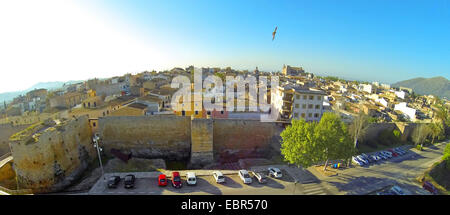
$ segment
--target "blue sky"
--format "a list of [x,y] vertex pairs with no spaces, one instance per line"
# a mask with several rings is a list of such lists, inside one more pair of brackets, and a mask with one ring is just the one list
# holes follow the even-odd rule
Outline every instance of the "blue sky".
[[[48,22],[40,22],[33,25],[49,24],[48,31],[39,28],[44,39],[48,39],[47,45],[56,48],[24,47],[21,53],[30,49],[46,49],[55,50],[50,53],[37,52],[27,57],[34,59],[38,56],[46,56],[34,69],[44,70],[49,72],[34,77],[31,81],[69,80],[111,76],[154,69],[159,70],[192,65],[198,66],[223,67],[230,66],[234,68],[253,70],[256,66],[265,71],[279,71],[284,64],[302,66],[308,71],[320,75],[329,75],[352,79],[384,82],[389,83],[417,77],[445,76],[449,80],[450,68],[450,0],[420,1],[345,0],[337,1],[236,1],[232,0],[220,1],[193,0],[189,1],[153,1],[85,0],[75,1],[71,7],[49,0],[41,12],[28,19],[34,20],[44,14],[52,14]],[[47,67],[56,61],[45,60],[66,55],[60,66]],[[272,42],[270,33],[278,25],[277,38]],[[2,68],[0,63],[0,70],[15,68],[12,63],[9,68]],[[26,59],[12,60],[7,62],[21,62]],[[13,30],[10,36],[15,40],[16,36]],[[29,68],[16,69],[18,73]],[[65,72],[57,71],[64,66]],[[33,41],[28,38],[22,38],[26,41]],[[62,50],[61,45],[68,47]],[[62,20],[59,24],[54,20]],[[30,23],[24,18],[24,23]],[[59,36],[55,37],[54,30]],[[60,43],[54,44],[55,39]]]
[[[143,34],[156,34],[163,42],[174,43],[183,53],[180,63],[191,63],[196,65],[229,66],[245,69],[252,69],[256,66],[269,71],[280,70],[283,64],[300,65],[312,72],[366,80],[377,80],[391,82],[418,76],[432,77],[440,75],[448,78],[450,73],[450,1],[444,1],[311,1],[168,1],[127,1],[107,1],[100,3],[123,19],[142,30]],[[278,34],[275,41],[271,42],[271,31],[278,25]]]

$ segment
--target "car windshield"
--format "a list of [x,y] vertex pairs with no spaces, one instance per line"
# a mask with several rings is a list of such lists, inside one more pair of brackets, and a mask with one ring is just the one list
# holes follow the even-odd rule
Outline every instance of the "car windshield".
[[174,177],[173,181],[178,182],[180,181],[180,177]]
[[223,179],[225,177],[221,176],[218,176],[218,179]]
[[281,174],[280,170],[278,173],[277,171],[277,174]]
[[160,182],[165,182],[165,179],[160,179]]
[[195,178],[190,178],[187,180],[191,181],[195,181]]
[[250,178],[249,174],[244,174],[244,176],[243,174],[244,178]]
[[115,179],[115,177],[110,177],[109,179],[110,181],[114,181]]
[[127,181],[131,181],[132,180],[132,176],[126,176],[125,179]]

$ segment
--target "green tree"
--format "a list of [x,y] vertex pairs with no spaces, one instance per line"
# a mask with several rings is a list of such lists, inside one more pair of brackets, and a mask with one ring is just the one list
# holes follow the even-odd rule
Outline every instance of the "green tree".
[[307,122],[303,119],[292,121],[292,125],[287,127],[281,134],[282,140],[281,152],[289,163],[292,163],[305,168],[320,162],[325,161],[324,171],[326,170],[329,160],[342,159],[349,159],[355,152],[350,135],[349,135],[347,126],[342,121],[338,115],[327,112],[322,117],[321,122]]
[[445,106],[444,102],[442,100],[438,100],[436,105],[435,106],[437,110],[436,110],[435,114],[435,118],[436,118],[440,121],[441,121],[444,132],[444,135],[447,136],[447,131],[449,124],[450,126],[449,108]]
[[364,112],[359,112],[359,113],[354,119],[350,125],[349,127],[349,131],[354,141],[354,147],[357,148],[357,146],[358,140],[362,140],[366,133],[369,125],[369,116],[363,113]]
[[432,144],[434,144],[434,142],[435,138],[441,136],[443,133],[444,132],[443,125],[439,123],[430,123],[428,126],[429,131],[432,138]]
[[442,159],[446,162],[446,168],[449,169],[450,169],[450,144],[447,144],[444,150],[444,155]]
[[319,152],[317,150],[317,136],[315,133],[316,122],[307,123],[304,119],[297,120],[292,120],[292,125],[288,126],[281,134],[282,139],[281,152],[286,160],[290,163],[306,168],[320,161],[318,156]]
[[348,160],[356,151],[353,144],[346,125],[341,119],[339,115],[331,112],[325,112],[322,117],[316,128],[316,135],[318,135],[319,145],[318,143],[321,158],[320,160],[325,160],[324,170],[326,170],[329,160],[343,159]]
[[423,144],[428,136],[429,136],[430,132],[429,128],[427,125],[423,124],[419,124],[419,125],[415,127],[412,134],[412,138],[413,142],[417,145],[421,145],[420,146],[421,149],[423,146]]

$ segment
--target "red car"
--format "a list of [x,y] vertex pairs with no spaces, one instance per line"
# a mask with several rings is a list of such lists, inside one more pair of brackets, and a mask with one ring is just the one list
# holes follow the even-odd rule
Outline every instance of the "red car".
[[433,184],[427,181],[424,181],[422,185],[423,188],[433,194],[436,195],[438,194],[438,190],[435,188]]
[[181,188],[182,186],[182,182],[181,177],[179,173],[180,172],[172,172],[172,186],[176,188]]
[[161,186],[167,186],[167,179],[165,174],[160,174],[158,177],[158,185]]
[[395,152],[395,151],[391,149],[387,150],[392,153],[392,156],[397,157],[398,155],[399,154]]

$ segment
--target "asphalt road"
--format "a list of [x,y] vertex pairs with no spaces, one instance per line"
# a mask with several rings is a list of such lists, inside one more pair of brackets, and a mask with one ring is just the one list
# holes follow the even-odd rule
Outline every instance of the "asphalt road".
[[[336,194],[367,194],[391,185],[395,185],[399,186],[405,190],[407,194],[429,194],[428,192],[422,189],[420,184],[416,181],[416,177],[422,174],[428,168],[441,159],[446,143],[441,143],[432,147],[428,147],[423,151],[419,151],[415,149],[409,149],[407,154],[378,162],[365,167],[355,166],[338,172],[338,176],[328,177],[320,177],[320,174],[316,174],[326,187]],[[314,173],[314,170],[309,170]]]

